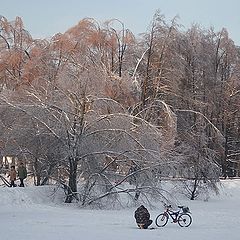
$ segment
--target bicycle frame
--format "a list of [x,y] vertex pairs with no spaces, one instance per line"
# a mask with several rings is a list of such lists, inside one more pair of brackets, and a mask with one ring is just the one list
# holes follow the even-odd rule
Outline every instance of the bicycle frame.
[[178,216],[180,212],[180,210],[176,211],[173,211],[169,209],[171,208],[167,208],[164,212],[164,214],[170,216],[173,221],[173,223],[176,223],[177,221]]

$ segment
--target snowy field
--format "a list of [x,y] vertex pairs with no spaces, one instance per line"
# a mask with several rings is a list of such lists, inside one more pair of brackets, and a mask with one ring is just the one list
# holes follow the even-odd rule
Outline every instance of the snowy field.
[[[182,228],[175,224],[169,223],[163,228],[159,228],[151,230],[138,229],[135,224],[133,213],[135,209],[119,210],[86,210],[58,203],[60,199],[55,199],[50,193],[48,187],[35,187],[29,186],[25,188],[14,188],[0,187],[0,240],[90,240],[121,240],[125,239],[132,240],[154,240],[161,239],[170,240],[174,239],[183,240],[223,240],[227,239],[236,240],[240,240],[240,180],[224,180],[220,196],[211,197],[208,201],[199,201],[181,200],[181,203],[189,206],[192,213],[193,221],[192,225],[187,228]],[[154,219],[162,209],[159,203],[159,211],[150,209],[151,218]],[[151,227],[156,227],[154,223]]]

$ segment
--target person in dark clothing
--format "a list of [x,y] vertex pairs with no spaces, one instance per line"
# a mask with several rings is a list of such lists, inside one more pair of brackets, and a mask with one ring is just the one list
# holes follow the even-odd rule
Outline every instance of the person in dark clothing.
[[136,220],[136,222],[139,228],[143,229],[147,229],[152,223],[152,220],[150,220],[150,215],[147,209],[148,208],[145,208],[142,204],[135,212],[134,216]]
[[24,187],[24,182],[23,182],[26,177],[27,179],[27,172],[26,168],[21,161],[19,168],[18,166],[18,174],[20,181],[20,185],[18,186],[23,187]]

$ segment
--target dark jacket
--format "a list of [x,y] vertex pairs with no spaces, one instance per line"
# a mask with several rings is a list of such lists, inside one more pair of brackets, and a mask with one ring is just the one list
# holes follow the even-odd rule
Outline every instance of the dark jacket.
[[27,176],[27,171],[25,166],[21,165],[18,167],[18,175],[20,179],[25,179]]
[[140,224],[145,224],[149,221],[150,217],[150,215],[147,209],[142,205],[135,211],[135,213],[134,217],[135,217],[137,223]]

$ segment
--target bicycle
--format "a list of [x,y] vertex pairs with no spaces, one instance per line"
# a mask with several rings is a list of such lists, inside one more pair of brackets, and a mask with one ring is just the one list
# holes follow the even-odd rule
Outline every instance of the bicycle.
[[166,208],[166,210],[162,213],[157,216],[155,220],[155,224],[159,227],[164,227],[168,222],[170,218],[172,219],[172,223],[179,223],[177,224],[181,227],[186,227],[190,226],[192,222],[192,218],[190,215],[191,212],[190,211],[188,207],[182,206],[178,206],[179,210],[177,211],[173,211],[171,205],[165,206]]

